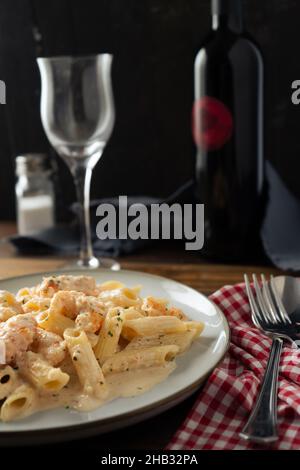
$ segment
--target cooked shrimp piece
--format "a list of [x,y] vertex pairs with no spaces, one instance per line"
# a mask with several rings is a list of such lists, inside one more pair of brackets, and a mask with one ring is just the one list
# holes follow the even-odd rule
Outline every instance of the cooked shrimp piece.
[[97,292],[95,279],[89,276],[79,276],[62,275],[58,276],[45,277],[42,282],[37,288],[37,292],[42,296],[47,297],[53,297],[53,295],[59,291],[76,291],[81,292],[87,295],[97,295]]
[[162,315],[175,316],[182,320],[186,320],[187,318],[181,310],[177,308],[173,307],[168,308],[167,301],[163,299],[159,299],[149,296],[144,299],[143,303],[141,308],[144,313],[149,316],[160,316]]
[[87,311],[94,311],[99,314],[103,316],[104,316],[105,312],[105,304],[98,298],[93,296],[89,296],[83,295],[82,294],[76,297],[76,303],[78,314]]
[[105,313],[104,304],[97,298],[93,296],[87,296],[80,292],[72,291],[60,291],[54,295],[51,301],[50,308],[50,312],[57,313],[68,317],[72,319],[76,319],[76,324],[87,332],[94,332],[98,331],[102,323],[102,318]]
[[42,329],[37,327],[35,339],[30,349],[35,352],[41,354],[51,365],[55,366],[62,362],[66,355],[66,345],[64,340],[58,335],[48,331]]
[[76,298],[82,295],[82,294],[78,292],[74,291],[59,291],[52,297],[50,305],[50,311],[66,316],[74,320],[77,315],[78,309],[76,303]]
[[102,324],[103,320],[103,317],[98,314],[98,313],[94,311],[89,311],[91,312],[86,312],[78,314],[75,321],[76,326],[86,332],[92,333],[96,333],[100,328]]
[[6,354],[6,360],[8,364],[15,363],[16,359],[20,356],[27,350],[34,340],[36,332],[36,323],[34,319],[26,314],[21,315],[16,315],[10,318],[5,322],[0,324],[0,339],[4,340],[5,344]]
[[88,333],[96,333],[100,328],[102,324],[105,313],[104,305],[101,301],[94,297],[81,295],[76,300],[77,314],[76,318],[75,323],[78,327]]

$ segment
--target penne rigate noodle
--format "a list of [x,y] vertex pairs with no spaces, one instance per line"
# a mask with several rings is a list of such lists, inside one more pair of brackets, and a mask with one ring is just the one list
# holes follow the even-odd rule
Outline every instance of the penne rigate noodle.
[[63,336],[64,331],[68,328],[73,328],[75,324],[74,321],[67,317],[58,313],[53,313],[48,310],[43,312],[37,316],[37,322],[39,327],[46,330],[57,334]]
[[60,368],[51,366],[50,364],[43,359],[43,357],[36,353],[27,350],[26,355],[26,364],[23,371],[23,374],[30,383],[36,387],[36,388],[45,392],[57,392],[61,390],[69,381],[70,377],[67,373],[63,372]]
[[30,289],[25,287],[26,288],[22,288],[17,292],[16,297],[18,301],[22,300],[22,298],[27,297],[31,295],[31,291]]
[[98,362],[102,365],[105,360],[117,351],[117,349],[122,329],[124,321],[124,311],[116,306],[115,308],[111,308],[106,316],[105,320],[100,332],[97,344],[94,349],[95,356],[98,360]]
[[94,349],[96,346],[98,342],[98,338],[99,338],[97,334],[89,332],[86,332],[87,337],[90,343],[92,348]]
[[139,298],[135,289],[131,289],[127,287],[118,288],[113,290],[105,290],[99,293],[99,299],[110,306],[116,306],[126,308],[133,306],[137,306],[141,305],[141,299]]
[[0,419],[5,422],[10,421],[16,419],[22,418],[31,414],[36,400],[36,394],[33,388],[26,384],[24,384],[15,389],[13,393],[6,399],[1,408],[0,415]]
[[139,295],[142,288],[142,286],[141,285],[138,285],[131,287],[131,289],[137,296]]
[[192,328],[187,331],[181,333],[169,334],[161,334],[150,336],[138,336],[134,337],[126,347],[125,350],[130,350],[142,348],[146,348],[164,345],[176,345],[179,349],[179,353],[182,353],[188,349],[193,341],[198,330]]
[[4,290],[0,290],[0,306],[3,307],[9,307],[13,308],[16,312],[17,313],[23,313],[22,306],[21,304],[12,293],[9,292]]
[[11,366],[7,365],[3,366],[0,370],[0,400],[2,400],[8,396],[14,389],[16,385],[17,380],[17,376],[16,372]]
[[127,287],[123,287],[121,290],[121,296],[124,296],[126,300],[124,302],[128,304],[123,306],[125,307],[135,305],[138,301],[138,292],[135,287],[132,289]]
[[80,382],[83,388],[83,391],[89,395],[93,395],[99,398],[104,398],[107,394],[107,388],[102,370],[96,358],[87,336],[85,332],[74,329],[67,329],[64,333],[64,337],[66,341],[70,356],[77,373]]
[[182,332],[187,330],[187,325],[176,317],[170,316],[157,316],[155,317],[146,317],[135,319],[128,320],[126,319],[122,330],[122,334],[127,340],[131,340],[135,336],[149,336],[155,334],[168,334]]
[[31,312],[40,312],[44,311],[48,309],[50,305],[50,300],[46,298],[37,298],[33,297],[26,302],[25,302],[23,306],[24,312],[28,313]]
[[103,325],[100,332],[97,344],[94,350],[95,355],[101,365],[109,357],[114,354],[117,350],[118,344],[124,321],[124,313],[122,309],[118,308],[112,308],[108,312]]
[[188,330],[194,330],[194,339],[199,336],[202,332],[205,326],[203,322],[190,321],[186,321],[184,322],[186,325]]
[[112,290],[119,289],[125,286],[124,285],[124,284],[117,281],[106,281],[98,286],[98,289],[101,291],[107,291]]
[[112,356],[105,361],[102,367],[103,373],[105,374],[121,372],[154,366],[163,365],[167,362],[173,360],[179,351],[178,346],[172,345],[165,345],[156,347],[141,349],[124,350]]
[[130,307],[124,310],[124,316],[125,320],[137,319],[138,318],[143,318],[145,315],[140,311],[134,307]]

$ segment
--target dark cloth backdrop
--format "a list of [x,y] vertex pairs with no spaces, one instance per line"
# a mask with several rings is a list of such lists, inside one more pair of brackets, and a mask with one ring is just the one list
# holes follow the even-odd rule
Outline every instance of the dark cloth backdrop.
[[[39,114],[40,81],[35,59],[37,55],[82,54],[109,52],[114,53],[113,82],[117,115],[114,133],[93,176],[92,197],[107,197],[120,194],[139,194],[163,197],[172,192],[193,175],[195,149],[192,142],[190,127],[193,92],[193,62],[195,54],[210,26],[209,0],[0,0],[0,79],[5,79],[7,86],[7,104],[0,106],[1,137],[0,142],[0,219],[14,218],[14,157],[24,152],[50,150],[42,129]],[[300,197],[299,173],[300,168],[300,107],[292,106],[290,86],[292,81],[300,78],[300,62],[298,48],[300,41],[300,2],[296,0],[245,0],[245,17],[248,28],[263,49],[266,65],[266,154],[294,193]],[[73,200],[74,194],[70,176],[61,162],[57,190],[60,212]]]

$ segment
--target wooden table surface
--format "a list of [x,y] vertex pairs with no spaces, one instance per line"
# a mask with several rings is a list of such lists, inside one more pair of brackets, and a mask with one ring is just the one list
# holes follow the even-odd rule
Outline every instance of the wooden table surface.
[[[159,247],[151,247],[137,254],[124,257],[119,260],[123,269],[131,269],[155,274],[167,277],[186,284],[207,295],[226,284],[232,284],[243,281],[243,273],[261,272],[276,274],[280,271],[268,266],[252,266],[213,264],[206,263],[195,253],[187,252],[175,246],[166,244]],[[113,450],[122,449],[160,449],[164,447],[186,415],[195,400],[197,393],[175,408],[156,417],[134,426],[102,436],[81,440],[80,445],[81,450],[95,451],[105,449]],[[0,278],[15,276],[37,272],[57,270],[64,264],[65,259],[56,257],[19,256],[10,245],[4,241],[0,246]],[[15,232],[15,224],[1,222],[0,227],[0,240]],[[50,446],[57,449],[73,446],[72,442]]]

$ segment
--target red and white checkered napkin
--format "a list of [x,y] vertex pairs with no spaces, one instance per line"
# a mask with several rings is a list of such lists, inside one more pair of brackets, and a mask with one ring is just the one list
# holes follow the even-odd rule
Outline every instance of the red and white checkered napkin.
[[271,343],[270,339],[261,334],[253,325],[250,318],[250,308],[243,283],[235,286],[226,286],[212,295],[211,299],[219,306],[227,318],[231,331],[231,343],[229,351],[222,363],[217,367],[208,380],[201,392],[188,416],[168,445],[167,450],[184,450],[207,449],[219,450],[270,449],[300,449],[300,349],[295,349],[285,346],[282,353],[280,371],[278,413],[279,440],[270,447],[264,447],[252,444],[239,438],[239,432],[243,427],[254,405],[260,383],[265,370]]

